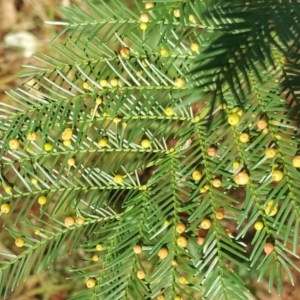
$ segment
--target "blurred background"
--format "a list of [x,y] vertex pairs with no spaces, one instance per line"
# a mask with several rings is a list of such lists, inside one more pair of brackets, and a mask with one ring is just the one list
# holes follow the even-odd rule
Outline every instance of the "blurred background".
[[[51,40],[62,30],[62,26],[47,25],[45,22],[51,20],[62,21],[63,17],[59,10],[59,6],[67,6],[76,5],[83,9],[87,9],[87,6],[83,0],[0,0],[0,102],[10,103],[9,97],[5,95],[4,90],[14,89],[29,78],[19,77],[23,69],[21,65],[42,64],[31,56],[43,52],[50,54],[54,52],[50,45]],[[74,284],[65,279],[70,274],[69,270],[72,265],[76,265],[76,260],[81,259],[79,251],[78,256],[66,257],[62,258],[50,269],[36,276],[32,275],[24,282],[9,296],[8,300],[65,300],[71,295],[76,294],[85,287],[84,283]],[[300,299],[300,278],[299,274],[295,272],[294,276],[295,282],[295,287],[291,286],[286,278],[282,294],[280,298],[277,296],[275,291],[271,294],[267,293],[268,287],[268,282],[263,280],[259,284],[254,280],[253,275],[249,276],[249,280],[248,284],[253,286],[252,294],[249,294],[249,300],[265,300],[269,299],[276,300],[293,300]],[[0,229],[1,233],[0,248],[0,252],[5,252],[17,254],[22,250],[15,247],[11,238],[2,226],[2,222],[0,218]],[[130,5],[133,0],[124,0]],[[6,224],[9,226],[13,224],[13,219],[10,224]],[[38,205],[32,209],[39,209]],[[247,273],[243,275],[247,278]],[[299,264],[299,260],[295,263]]]

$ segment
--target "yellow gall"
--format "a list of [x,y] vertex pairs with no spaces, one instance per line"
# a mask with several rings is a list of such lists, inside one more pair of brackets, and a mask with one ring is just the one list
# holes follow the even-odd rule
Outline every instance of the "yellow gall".
[[220,179],[216,178],[212,180],[212,185],[216,188],[217,188],[221,187],[222,183],[222,181]]
[[90,85],[86,82],[83,83],[83,88],[87,90],[90,88]]
[[216,219],[221,220],[224,218],[224,212],[222,211],[217,211],[215,215]]
[[113,120],[114,123],[117,124],[122,120],[118,117],[114,117]]
[[176,300],[184,300],[179,296],[177,296],[173,299]]
[[176,266],[177,264],[176,260],[173,259],[171,262],[172,267],[173,266]]
[[287,57],[284,56],[281,58],[281,62],[282,64],[286,64],[288,61]]
[[144,13],[140,15],[140,21],[144,23],[148,23],[150,19],[148,14]]
[[250,141],[250,135],[247,133],[243,133],[239,136],[239,139],[242,143],[246,143]]
[[273,171],[271,176],[273,181],[278,182],[282,180],[284,175],[282,171],[278,170],[275,170]]
[[17,238],[15,241],[15,245],[20,248],[24,246],[25,244],[25,242],[23,238]]
[[189,21],[191,22],[195,22],[195,16],[192,14],[190,14],[189,17]]
[[113,77],[110,81],[110,85],[113,87],[117,87],[119,83],[118,79],[114,78]]
[[54,146],[50,143],[45,143],[44,145],[44,149],[47,153],[48,152],[52,151],[53,147]]
[[187,282],[187,280],[185,276],[180,276],[178,280],[179,283],[182,284],[186,284]]
[[299,156],[295,156],[292,161],[293,166],[297,168],[300,168],[300,156],[298,155]]
[[8,214],[10,212],[11,208],[11,206],[7,203],[3,203],[0,208],[1,212],[1,213],[6,214]]
[[123,176],[121,175],[116,175],[114,178],[114,182],[118,184],[121,184],[123,181]]
[[198,43],[192,43],[190,47],[193,52],[195,52],[199,51],[200,47]]
[[86,287],[90,289],[91,288],[95,287],[96,283],[96,280],[93,278],[89,278],[86,282]]
[[166,299],[164,295],[159,295],[157,298],[157,300],[165,300]]
[[171,224],[170,223],[167,219],[166,222],[165,220],[163,226],[166,227],[167,227]]
[[249,180],[249,175],[245,172],[241,172],[237,174],[234,177],[234,182],[239,185],[244,185],[248,184]]
[[73,158],[69,158],[67,161],[67,163],[70,167],[75,165],[75,159]]
[[17,150],[20,146],[20,142],[16,139],[10,139],[8,144],[10,149],[13,150]]
[[173,13],[176,18],[179,18],[180,16],[180,10],[177,8],[173,10]]
[[47,202],[47,198],[44,196],[39,196],[38,199],[38,203],[41,205],[45,205]]
[[188,242],[186,238],[183,236],[181,236],[177,238],[177,245],[182,248],[188,247],[187,246]]
[[161,248],[158,253],[159,258],[163,260],[164,259],[168,256],[169,252],[166,248]]
[[148,63],[144,60],[142,62],[143,67],[148,67]]
[[264,119],[260,119],[257,123],[257,125],[258,129],[262,130],[268,127],[268,124],[266,120]]
[[135,245],[133,248],[133,252],[136,254],[140,254],[142,251],[142,246],[138,245]]
[[141,23],[140,26],[139,26],[142,31],[145,31],[146,30],[148,26],[147,23]]
[[271,254],[274,250],[274,245],[271,243],[266,243],[264,247],[264,251],[267,255]]
[[254,227],[256,231],[261,231],[262,230],[264,226],[262,222],[261,221],[257,221],[256,223],[255,221]]
[[37,185],[38,183],[38,179],[37,178],[33,178],[32,177],[31,182],[33,185]]
[[216,155],[217,151],[217,148],[215,147],[210,147],[207,151],[208,156],[212,157]]
[[130,50],[127,48],[122,48],[120,51],[120,53],[121,57],[125,58],[129,58],[130,54]]
[[178,223],[176,226],[176,232],[180,234],[184,233],[186,229],[186,228],[185,224],[181,223]]
[[92,260],[92,261],[96,262],[99,261],[99,256],[97,255],[93,255]]
[[212,225],[211,220],[207,219],[203,219],[200,224],[201,228],[206,229],[204,230],[208,230],[211,226]]
[[73,226],[75,222],[74,218],[69,216],[70,217],[66,217],[64,220],[64,222],[65,226],[69,227]]
[[277,206],[273,207],[268,205],[267,207],[266,205],[265,212],[268,216],[272,216],[276,215],[278,211],[278,207]]
[[99,83],[102,87],[106,87],[108,84],[107,80],[105,79],[101,79],[99,82]]
[[164,111],[167,116],[171,116],[174,115],[174,109],[170,107],[169,107],[164,110],[166,111]]
[[277,153],[276,149],[272,148],[268,148],[265,153],[266,158],[271,159],[275,157]]
[[204,185],[203,187],[207,192],[210,188],[210,185],[208,184]]
[[142,72],[143,71],[140,70],[136,71],[136,75],[137,77],[141,77],[142,76]]
[[103,112],[102,116],[105,117],[109,117],[110,116],[109,113],[105,112]]
[[100,139],[100,141],[98,143],[98,144],[101,148],[105,148],[107,146],[108,140],[105,138],[104,138]]
[[197,244],[201,246],[201,244],[202,246],[205,240],[205,238],[203,237],[198,237],[197,240]]
[[185,85],[185,79],[183,78],[176,78],[174,82],[175,87],[179,88],[183,88]]
[[68,140],[70,140],[72,136],[73,132],[74,131],[70,128],[66,128],[62,133],[61,137],[63,141]]
[[145,279],[146,275],[144,272],[145,271],[139,270],[137,272],[137,278],[141,280]]
[[97,252],[98,251],[102,251],[103,249],[103,245],[101,244],[97,244],[96,247]]
[[71,140],[65,140],[64,142],[63,140],[63,145],[66,147],[70,147],[71,145]]
[[202,176],[201,172],[196,170],[196,172],[195,170],[192,174],[192,177],[194,181],[198,181],[201,180]]
[[29,141],[33,141],[37,140],[38,136],[36,132],[30,132],[27,134],[27,138]]
[[150,148],[151,144],[150,140],[146,139],[145,139],[141,141],[141,146],[145,149],[146,149]]
[[42,232],[38,229],[37,228],[34,232],[35,235],[40,235],[41,233]]
[[228,123],[232,126],[236,126],[240,121],[240,116],[238,114],[234,113],[232,115],[231,113],[228,117]]
[[232,165],[233,169],[236,169],[240,167],[240,163],[238,161],[234,161]]
[[84,219],[84,218],[80,216],[75,219],[75,223],[79,225],[83,225],[85,220]]
[[160,55],[162,56],[166,56],[168,53],[168,51],[164,48],[163,47],[160,51]]
[[6,193],[11,194],[12,194],[12,187],[8,185],[7,186],[6,185],[4,189]]
[[103,104],[102,103],[102,99],[100,98],[96,98],[95,102],[96,104],[97,105]]
[[145,9],[150,9],[154,7],[154,2],[146,2],[145,5]]

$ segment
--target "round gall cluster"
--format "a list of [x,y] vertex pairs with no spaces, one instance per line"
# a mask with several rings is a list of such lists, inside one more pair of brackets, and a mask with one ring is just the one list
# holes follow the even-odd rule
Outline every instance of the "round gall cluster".
[[142,247],[139,245],[135,245],[133,248],[133,252],[136,254],[140,254],[142,251]]
[[7,203],[3,203],[1,206],[0,211],[1,209],[1,213],[6,214],[8,214],[10,212],[11,208],[9,204]]
[[176,232],[180,234],[184,233],[186,229],[186,226],[182,223],[178,223],[176,226]]
[[177,238],[177,245],[182,248],[188,247],[187,246],[188,242],[186,238],[183,236],[181,236]]
[[88,287],[89,289],[94,287],[96,284],[96,280],[93,278],[89,278],[86,282],[87,289]]
[[207,219],[203,219],[200,224],[200,227],[206,230],[208,230],[211,226],[212,225],[211,220]]
[[239,185],[244,185],[248,184],[249,180],[249,175],[245,172],[241,172],[237,174],[234,177],[234,182]]
[[141,141],[141,144],[142,148],[146,149],[150,148],[151,144],[150,140],[146,139],[145,139]]
[[123,176],[121,175],[116,175],[114,178],[114,182],[118,184],[121,184],[123,181]]
[[238,114],[234,113],[232,115],[231,113],[228,117],[228,123],[232,126],[236,126],[240,121],[240,116]]
[[165,259],[168,255],[169,253],[167,249],[165,248],[161,248],[158,253],[158,255],[161,260]]
[[283,172],[277,169],[273,171],[271,176],[273,181],[278,182],[282,180],[284,175]]
[[20,145],[20,142],[16,139],[11,139],[8,144],[10,149],[12,150],[16,150],[19,149]]
[[24,246],[25,244],[25,242],[23,238],[17,238],[15,241],[15,245],[20,248]]
[[66,217],[64,221],[65,226],[69,227],[73,226],[75,222],[74,218],[69,216],[70,217]]
[[201,180],[202,176],[201,172],[196,170],[196,172],[195,170],[192,174],[192,177],[194,181],[198,181]]

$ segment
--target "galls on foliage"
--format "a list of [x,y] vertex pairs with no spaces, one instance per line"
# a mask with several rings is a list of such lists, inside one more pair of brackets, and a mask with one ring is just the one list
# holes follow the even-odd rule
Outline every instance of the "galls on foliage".
[[193,52],[197,52],[198,51],[200,47],[198,43],[192,43],[190,47]]
[[98,145],[102,148],[106,147],[108,142],[109,141],[105,138],[104,138],[100,139],[100,141],[98,143]]
[[19,149],[20,145],[20,142],[16,139],[11,139],[8,144],[10,149],[12,150],[16,150]]
[[180,10],[177,8],[173,10],[173,13],[176,18],[179,18],[180,16]]
[[164,248],[161,248],[158,253],[159,258],[163,260],[164,259],[168,256],[169,252],[168,249]]
[[232,115],[231,113],[228,117],[228,123],[232,126],[236,126],[240,121],[240,116],[238,114],[234,113]]
[[123,181],[123,176],[121,175],[116,175],[114,178],[114,182],[118,184],[122,183]]
[[94,287],[96,284],[96,280],[93,278],[89,278],[86,282],[87,289],[88,287],[89,289]]
[[83,85],[83,89],[84,89],[88,90],[90,87],[90,85],[86,82],[84,82]]
[[274,250],[274,245],[271,243],[266,243],[264,247],[264,251],[267,255],[271,254]]
[[25,242],[23,238],[17,238],[15,241],[15,245],[20,248],[24,246],[25,244]]
[[175,87],[179,88],[183,88],[185,85],[185,79],[181,78],[176,78],[178,79],[175,79],[174,83]]
[[220,179],[216,178],[212,180],[212,185],[216,188],[217,188],[221,187],[222,183],[222,181]]
[[10,204],[6,203],[3,203],[1,206],[0,211],[1,209],[1,213],[8,214],[9,213],[11,209]]
[[149,19],[149,15],[145,13],[144,13],[140,15],[140,21],[144,23],[148,23],[150,18]]
[[200,224],[200,227],[206,230],[208,230],[211,226],[212,225],[211,220],[207,219],[203,219]]
[[146,30],[148,26],[147,23],[141,23],[140,25],[140,29],[143,31],[145,31]]
[[33,178],[32,177],[31,182],[33,185],[37,185],[38,183],[38,179],[37,178]]
[[139,270],[137,272],[137,278],[141,280],[145,279],[146,275],[144,272],[145,271]]
[[75,165],[75,159],[73,158],[69,158],[67,161],[67,163],[70,167]]
[[232,165],[233,169],[236,169],[240,167],[240,163],[238,161],[234,161]]
[[193,171],[192,176],[192,177],[194,181],[198,181],[201,180],[202,176],[201,172],[196,170],[197,171]]
[[247,133],[243,133],[239,136],[239,139],[242,143],[246,143],[250,141],[250,135]]
[[73,132],[74,131],[70,128],[66,128],[62,133],[61,137],[63,141],[70,140],[72,136]]
[[75,222],[74,218],[69,216],[70,217],[66,217],[64,221],[65,226],[69,227],[73,226]]
[[50,143],[45,143],[44,145],[44,149],[47,153],[48,152],[52,151],[53,147],[54,146]]
[[103,249],[103,245],[101,244],[97,244],[96,247],[97,252],[98,251],[102,251]]
[[182,248],[188,247],[187,246],[188,242],[186,238],[183,236],[181,236],[177,238],[177,245]]
[[120,51],[120,53],[121,57],[125,58],[129,58],[130,56],[130,50],[127,48],[122,48]]
[[216,155],[217,151],[217,148],[215,147],[210,147],[207,151],[208,156],[212,157]]
[[30,132],[27,134],[27,138],[29,141],[33,141],[37,140],[38,136],[36,132]]
[[145,149],[146,149],[150,148],[151,144],[150,140],[146,139],[145,139],[141,141],[141,146]]
[[166,299],[164,295],[159,295],[157,298],[157,300],[165,300]]
[[154,2],[146,2],[145,5],[145,9],[150,9],[154,7]]
[[277,153],[276,149],[272,148],[268,148],[265,153],[265,156],[269,159],[271,159],[275,157]]
[[186,228],[185,224],[181,223],[178,223],[176,226],[176,232],[180,234],[184,233],[186,229]]
[[261,221],[257,221],[256,223],[255,221],[254,227],[256,231],[261,231],[262,230],[264,226],[262,222]]
[[187,283],[187,280],[185,276],[180,276],[178,280],[179,283],[182,284],[182,285]]
[[84,218],[80,216],[75,219],[75,223],[79,225],[83,225],[85,220],[84,219]]
[[39,196],[38,199],[38,203],[41,205],[45,205],[47,202],[47,198],[46,197],[42,195],[43,196]]
[[164,110],[166,111],[164,111],[167,116],[171,116],[174,115],[174,109],[170,107],[169,107]]
[[268,124],[266,120],[264,119],[260,119],[257,123],[257,125],[258,129],[262,130],[268,127]]
[[221,220],[224,218],[224,211],[222,210],[218,210],[215,215],[216,219]]
[[202,246],[205,240],[205,238],[203,237],[198,237],[197,240],[197,244],[201,246],[201,244]]
[[140,254],[142,251],[142,247],[139,245],[135,245],[133,248],[133,252],[136,254]]
[[234,182],[239,185],[244,185],[248,184],[249,180],[249,175],[245,172],[241,172],[237,174],[234,177]]
[[297,168],[300,168],[300,156],[295,156],[292,161],[293,166]]
[[275,170],[273,171],[271,176],[273,181],[278,182],[282,180],[284,175],[283,172],[277,169],[278,170]]

